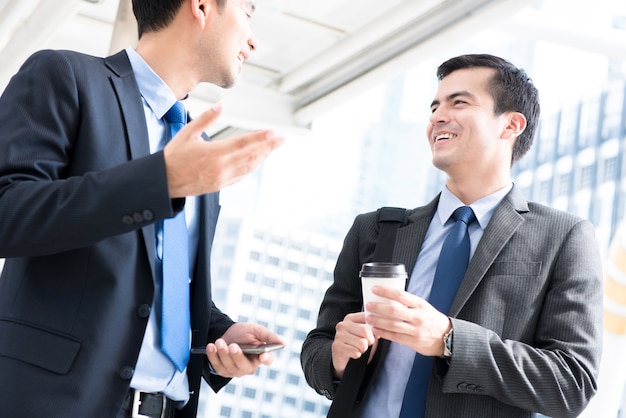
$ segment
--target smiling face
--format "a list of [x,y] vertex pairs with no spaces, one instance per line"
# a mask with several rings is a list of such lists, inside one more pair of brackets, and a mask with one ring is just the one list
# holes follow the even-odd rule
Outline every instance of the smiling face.
[[515,139],[507,129],[510,114],[495,115],[494,100],[488,89],[488,84],[494,74],[494,70],[486,67],[474,67],[454,71],[441,80],[431,107],[430,123],[427,129],[427,135],[432,154],[432,161],[435,166],[448,174],[449,178],[463,178],[467,176],[478,178],[488,178],[501,175],[509,171],[512,148]]
[[255,0],[227,0],[225,6],[219,7],[214,2],[210,2],[212,9],[205,27],[205,33],[198,41],[196,47],[198,52],[203,81],[209,82],[227,89],[233,85],[241,71],[243,63],[248,59],[250,54],[257,46],[250,24],[250,20],[254,14],[255,8]]

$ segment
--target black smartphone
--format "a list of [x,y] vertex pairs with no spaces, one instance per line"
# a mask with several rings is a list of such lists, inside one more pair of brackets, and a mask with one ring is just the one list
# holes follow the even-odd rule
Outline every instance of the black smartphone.
[[262,353],[269,352],[285,348],[283,344],[275,343],[267,343],[265,344],[256,345],[244,344],[239,344],[241,349],[244,354],[257,354],[257,355]]

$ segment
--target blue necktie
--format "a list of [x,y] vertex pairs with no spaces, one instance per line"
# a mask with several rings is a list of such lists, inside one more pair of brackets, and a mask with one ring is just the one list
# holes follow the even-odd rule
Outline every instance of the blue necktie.
[[[455,222],[447,237],[444,241],[435,272],[434,280],[429,299],[429,303],[442,313],[448,314],[468,265],[470,253],[470,244],[468,226],[477,219],[469,206],[463,206],[456,209],[452,216]],[[416,353],[409,380],[405,389],[405,393],[401,411],[400,418],[419,418],[425,416],[426,400],[432,365],[432,357]]]
[[[183,371],[188,363],[190,352],[190,321],[189,288],[190,269],[189,264],[188,233],[186,225],[184,209],[176,217],[163,220],[162,268],[163,266],[162,297],[161,333],[161,350],[169,358],[179,371]],[[170,139],[184,126],[187,120],[185,109],[181,102],[176,102],[163,117],[170,127]]]

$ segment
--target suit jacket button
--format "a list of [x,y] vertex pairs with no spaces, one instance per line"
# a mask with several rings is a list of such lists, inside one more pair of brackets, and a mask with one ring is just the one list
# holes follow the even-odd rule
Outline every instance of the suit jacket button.
[[141,213],[137,212],[134,212],[133,214],[133,218],[136,223],[141,223],[145,220],[144,219]]
[[120,371],[120,377],[124,380],[131,380],[134,374],[134,368],[130,366],[124,366]]
[[149,317],[151,310],[151,309],[150,305],[146,304],[141,304],[138,308],[137,312],[139,317],[141,318],[145,318]]
[[122,222],[126,225],[133,225],[134,221],[132,216],[127,214],[122,217]]
[[154,215],[152,211],[150,210],[144,210],[142,213],[143,217],[145,221],[150,221],[154,219]]

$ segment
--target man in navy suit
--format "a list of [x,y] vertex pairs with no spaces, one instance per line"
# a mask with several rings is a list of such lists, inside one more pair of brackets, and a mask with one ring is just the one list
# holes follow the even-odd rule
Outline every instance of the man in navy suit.
[[[162,148],[170,133],[163,114],[203,81],[230,88],[256,44],[249,22],[255,10],[254,0],[137,0],[132,2],[140,34],[138,45],[103,59],[68,51],[40,51],[29,58],[10,82],[0,99],[0,257],[6,258],[0,284],[0,415],[16,417],[196,416],[201,376],[217,391],[232,378],[254,373],[261,364],[270,364],[272,355],[245,356],[237,343],[284,342],[279,336],[257,324],[235,323],[211,302],[210,255],[219,209],[218,191],[248,174],[285,139],[269,131],[260,131],[217,142],[207,141],[203,131],[221,114],[219,104],[191,121]],[[190,295],[190,346],[203,348],[206,355],[192,355],[185,369],[179,371],[160,350],[159,334],[161,285],[158,224],[184,210],[187,215],[191,266]]]

